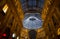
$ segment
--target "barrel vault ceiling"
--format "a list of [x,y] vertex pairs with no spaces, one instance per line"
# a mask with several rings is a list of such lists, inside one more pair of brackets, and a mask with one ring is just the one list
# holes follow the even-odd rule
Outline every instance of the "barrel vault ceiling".
[[[37,35],[36,36],[37,38],[42,38],[42,39],[45,39],[43,37],[46,37],[46,38],[49,36],[50,36],[51,39],[53,38],[53,35],[55,36],[57,36],[56,32],[57,33],[58,28],[60,27],[60,20],[59,19],[60,19],[60,7],[59,7],[60,6],[59,0],[0,0],[0,13],[1,15],[0,15],[1,18],[0,18],[0,29],[2,31],[2,34],[8,26],[11,29],[11,33],[15,32],[17,34],[17,36],[20,36],[21,35],[21,39],[22,37],[25,37],[25,36],[28,37],[29,35],[28,35],[28,32],[30,30],[23,28],[22,21],[23,20],[24,16],[25,13],[33,13],[33,12],[40,13],[43,21],[45,22],[43,23],[42,28],[36,30],[34,30],[37,31]],[[4,6],[7,4],[8,9],[6,13],[2,14],[3,13],[2,11]],[[24,33],[26,33],[25,35]],[[51,30],[51,33],[50,33]],[[56,2],[58,2],[56,3]],[[51,27],[51,26],[53,26]],[[3,28],[5,28],[3,29]],[[54,32],[52,33],[52,32]],[[52,34],[54,34],[52,35]],[[55,20],[54,19],[55,19]],[[56,34],[56,35],[55,35]],[[52,35],[52,36],[51,35]],[[52,37],[52,38],[51,38]]]

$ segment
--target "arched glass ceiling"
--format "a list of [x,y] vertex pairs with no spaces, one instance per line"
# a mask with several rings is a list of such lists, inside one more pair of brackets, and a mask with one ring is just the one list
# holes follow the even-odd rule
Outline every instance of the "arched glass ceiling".
[[36,29],[41,28],[43,23],[41,17],[40,19],[40,14],[38,13],[26,13],[23,20],[23,27],[29,29]]
[[25,12],[31,10],[37,10],[37,8],[40,12],[42,10],[44,2],[44,0],[20,0],[20,1],[22,5],[22,7]]

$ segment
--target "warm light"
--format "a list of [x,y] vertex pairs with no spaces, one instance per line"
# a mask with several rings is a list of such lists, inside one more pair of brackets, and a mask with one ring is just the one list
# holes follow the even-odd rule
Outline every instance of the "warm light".
[[25,39],[27,39],[27,36],[25,36]]
[[19,37],[16,38],[19,39]]
[[60,35],[60,27],[58,30],[58,35]]
[[14,32],[12,36],[14,38],[16,35]]
[[3,36],[5,37],[6,35],[4,32]]
[[3,8],[4,13],[6,14],[6,13],[8,9],[8,5],[6,3],[5,6]]
[[39,32],[40,32],[44,30],[44,28],[41,28],[36,31]]

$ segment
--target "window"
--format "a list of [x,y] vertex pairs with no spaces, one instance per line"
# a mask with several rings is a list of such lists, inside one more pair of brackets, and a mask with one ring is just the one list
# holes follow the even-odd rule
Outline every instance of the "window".
[[43,7],[44,1],[45,0],[39,0],[38,3],[38,7],[41,8]]
[[5,5],[2,10],[3,10],[5,14],[6,14],[6,13],[8,9],[8,5],[6,3]]
[[28,5],[33,7],[36,6],[36,0],[29,0],[28,3]]
[[26,9],[25,11],[24,7],[28,8],[29,10],[27,10],[28,12],[30,10],[30,11],[36,10],[40,10],[40,13],[43,7],[44,1],[45,0],[21,0],[22,4],[22,7],[25,12],[26,12]]
[[31,0],[29,0],[28,3],[29,6],[33,6],[33,1]]
[[36,0],[33,0],[33,7],[37,6],[36,5]]

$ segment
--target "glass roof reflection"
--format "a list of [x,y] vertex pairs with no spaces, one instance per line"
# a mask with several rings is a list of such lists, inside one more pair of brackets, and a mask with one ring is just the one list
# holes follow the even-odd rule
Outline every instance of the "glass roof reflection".
[[29,8],[33,9],[34,7],[42,9],[40,8],[43,8],[44,2],[44,0],[27,0],[29,1],[25,0],[20,0],[20,1],[22,5],[22,8],[25,12],[26,7],[28,11]]
[[43,23],[40,17],[40,14],[38,13],[26,13],[24,17],[25,17],[23,21],[23,27],[29,29],[37,29],[42,27],[42,23]]

